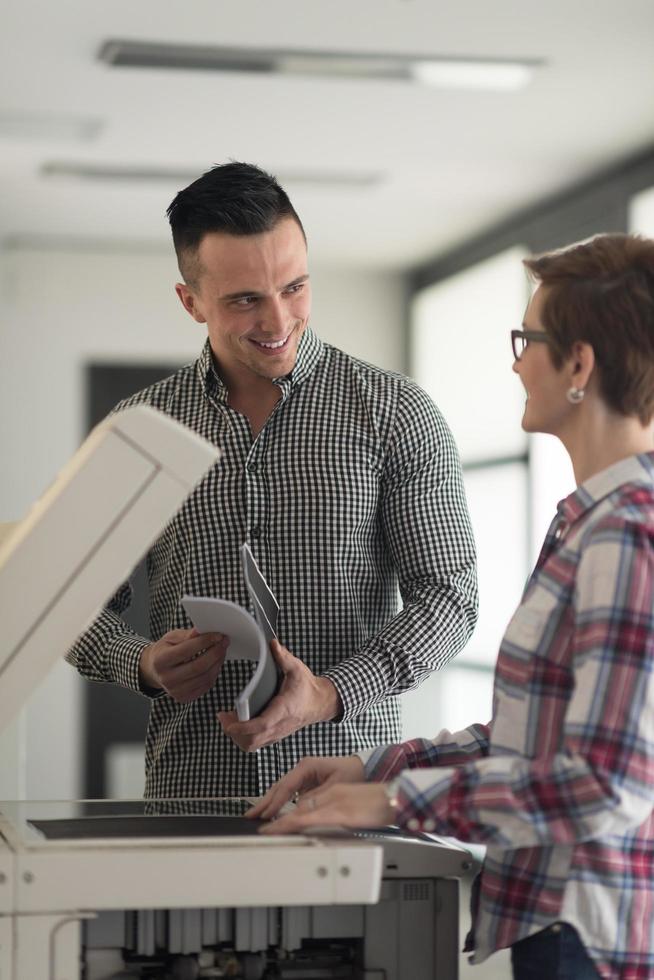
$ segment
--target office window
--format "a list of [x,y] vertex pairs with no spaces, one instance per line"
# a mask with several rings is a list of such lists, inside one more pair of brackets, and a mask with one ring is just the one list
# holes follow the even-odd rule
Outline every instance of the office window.
[[555,514],[558,502],[575,490],[576,483],[570,457],[560,441],[555,436],[544,434],[534,434],[529,437],[529,502],[530,524],[530,569],[535,564],[546,533]]
[[654,238],[654,186],[636,195],[631,199],[629,207],[629,225],[630,231],[646,235]]
[[520,383],[511,371],[510,330],[521,325],[529,293],[527,279],[521,260],[527,254],[525,249],[515,247],[419,292],[413,300],[411,312],[411,373],[445,414],[457,442],[463,463],[524,454],[526,450],[526,438],[519,424],[524,395]]
[[474,723],[486,723],[490,721],[492,710],[492,672],[487,669],[483,670],[463,669],[457,666],[460,656],[443,671],[431,675],[417,690],[402,695],[402,739],[433,738],[444,728],[452,732],[460,730]]
[[446,669],[433,675],[416,691],[403,696],[403,737],[432,736],[443,727],[455,730],[477,721],[486,722],[491,717],[493,668],[502,634],[521,597],[530,565],[528,440],[520,425],[524,402],[524,390],[511,369],[510,329],[521,325],[530,290],[522,260],[528,250],[516,246],[421,291],[414,298],[411,308],[411,374],[428,391],[447,419],[461,453],[468,502],[478,553],[480,612],[477,628],[465,649]]
[[522,594],[528,570],[527,466],[523,461],[510,464],[464,470],[465,487],[478,554],[479,606],[479,618],[472,638],[457,659],[457,663],[472,663],[493,669],[502,636]]

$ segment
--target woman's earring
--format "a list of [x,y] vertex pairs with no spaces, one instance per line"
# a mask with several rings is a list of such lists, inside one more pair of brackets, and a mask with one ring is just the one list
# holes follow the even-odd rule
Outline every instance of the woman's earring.
[[566,395],[567,398],[570,403],[575,405],[580,403],[583,401],[585,394],[585,390],[572,386],[567,390]]

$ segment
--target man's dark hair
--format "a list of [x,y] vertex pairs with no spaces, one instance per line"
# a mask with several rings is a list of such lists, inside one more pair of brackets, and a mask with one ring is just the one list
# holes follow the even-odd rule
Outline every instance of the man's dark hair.
[[289,217],[296,221],[306,240],[302,224],[286,193],[273,176],[254,165],[241,162],[232,162],[215,166],[177,194],[167,210],[180,271],[188,285],[194,285],[199,273],[197,257],[198,248],[206,233],[221,232],[237,236],[255,235],[269,231],[282,219]]

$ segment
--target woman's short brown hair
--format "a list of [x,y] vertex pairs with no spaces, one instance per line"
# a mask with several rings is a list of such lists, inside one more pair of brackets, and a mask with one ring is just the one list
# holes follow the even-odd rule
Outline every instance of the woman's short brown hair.
[[523,260],[533,279],[548,288],[541,314],[543,325],[551,339],[550,350],[554,365],[559,368],[571,353],[573,344],[579,340],[589,343],[594,351],[599,376],[600,392],[609,407],[620,414],[637,416],[643,424],[648,424],[654,416],[654,241],[637,235],[603,234],[564,249]]

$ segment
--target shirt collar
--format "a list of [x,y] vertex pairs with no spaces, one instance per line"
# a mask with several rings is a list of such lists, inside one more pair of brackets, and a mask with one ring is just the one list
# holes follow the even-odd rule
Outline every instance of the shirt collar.
[[[325,347],[323,343],[311,329],[307,328],[300,340],[295,364],[293,370],[287,375],[273,380],[286,396],[312,373],[325,353]],[[208,338],[196,363],[198,376],[203,388],[205,395],[216,394],[222,402],[227,400],[227,389],[216,367],[209,340]]]
[[288,393],[312,374],[325,353],[325,348],[323,343],[311,329],[307,327],[302,335],[298,348],[296,360],[293,370],[286,376],[273,380],[281,387],[284,394]]
[[626,457],[589,478],[572,493],[559,502],[557,509],[559,517],[569,526],[594,507],[598,502],[607,497],[624,484],[646,484],[654,489],[654,452]]
[[227,403],[227,389],[218,372],[215,363],[209,339],[207,338],[201,353],[196,363],[196,372],[206,398],[216,398],[220,401]]

